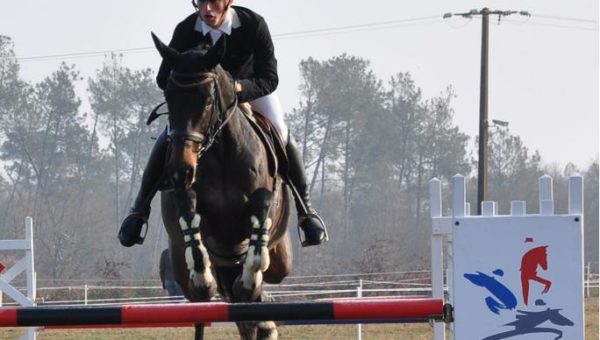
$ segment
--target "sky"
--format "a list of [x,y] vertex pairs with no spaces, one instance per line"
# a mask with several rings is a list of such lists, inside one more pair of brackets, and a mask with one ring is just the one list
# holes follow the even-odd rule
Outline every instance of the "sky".
[[[481,21],[479,17],[469,19],[459,16],[443,19],[444,13],[462,13],[487,7],[491,10],[530,12],[530,18],[517,13],[498,21],[497,16],[490,17],[489,62],[489,118],[508,122],[511,133],[520,137],[531,152],[538,149],[544,163],[562,167],[571,161],[583,170],[592,162],[598,160],[599,130],[599,71],[598,0],[551,1],[545,0],[506,0],[502,1],[436,0],[412,1],[384,0],[373,1],[339,0],[235,0],[233,4],[250,8],[265,17],[274,40],[280,80],[278,92],[285,111],[289,112],[299,104],[299,62],[310,57],[323,61],[344,53],[368,60],[375,75],[386,84],[394,74],[409,72],[426,99],[441,95],[451,85],[456,95],[452,105],[455,111],[455,121],[461,130],[474,138],[478,134],[481,48]],[[151,42],[150,31],[154,32],[165,42],[169,41],[175,25],[194,10],[188,0],[106,0],[102,1],[44,0],[4,0],[0,6],[0,33],[13,39],[23,79],[37,83],[58,69],[60,62],[74,63],[84,79],[77,85],[80,97],[86,97],[87,78],[94,76],[111,50],[122,54],[124,65],[133,69],[151,68],[157,71],[160,59]]]

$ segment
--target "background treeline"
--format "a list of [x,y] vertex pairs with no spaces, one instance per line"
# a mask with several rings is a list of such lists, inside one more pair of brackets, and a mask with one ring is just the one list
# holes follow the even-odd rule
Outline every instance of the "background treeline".
[[[146,127],[147,113],[164,98],[154,83],[154,70],[132,70],[124,66],[119,56],[107,56],[93,78],[82,79],[75,66],[64,63],[39,83],[30,83],[21,78],[11,39],[0,35],[0,158],[2,162],[0,181],[0,239],[22,238],[24,216],[33,216],[35,226],[36,268],[41,285],[46,280],[145,279],[158,277],[158,258],[167,243],[158,208],[155,204],[145,245],[126,249],[119,245],[115,234],[134,197],[155,136],[164,128],[164,121]],[[371,70],[368,61],[354,56],[342,55],[323,61],[308,58],[299,65],[302,78],[298,105],[286,118],[295,137],[302,147],[314,203],[327,223],[331,241],[324,246],[299,249],[293,219],[291,224],[296,260],[293,275],[335,273],[380,272],[428,267],[430,224],[428,202],[428,181],[435,176],[445,183],[445,205],[449,207],[449,181],[457,172],[468,176],[468,195],[474,212],[476,192],[476,157],[477,141],[464,133],[453,121],[453,89],[449,87],[433,98],[425,98],[411,73],[399,73],[386,80],[378,79]],[[491,128],[490,134],[489,185],[490,199],[499,202],[500,213],[507,214],[510,199],[526,199],[528,212],[537,212],[537,179],[546,173],[554,177],[556,213],[566,213],[566,182],[570,174],[579,171],[585,178],[585,260],[598,262],[598,160],[582,169],[570,164],[563,169],[545,165],[537,152],[532,152],[506,128]],[[87,113],[74,89],[82,83],[87,85]],[[0,262],[11,263],[11,254],[0,253]]]

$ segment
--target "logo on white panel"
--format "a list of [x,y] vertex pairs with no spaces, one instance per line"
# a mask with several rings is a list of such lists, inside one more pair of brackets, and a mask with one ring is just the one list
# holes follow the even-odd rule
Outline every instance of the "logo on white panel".
[[[464,278],[473,284],[474,295],[478,287],[485,289],[489,295],[485,297],[482,302],[493,315],[499,315],[503,313],[514,313],[515,321],[503,325],[512,329],[485,337],[483,340],[495,340],[506,339],[526,334],[543,333],[555,334],[554,339],[561,339],[563,334],[562,327],[571,327],[575,324],[559,312],[562,308],[550,308],[542,298],[551,291],[552,283],[543,273],[549,270],[548,255],[548,245],[542,246],[534,246],[524,253],[521,259],[520,276],[520,288],[522,301],[518,301],[517,297],[513,291],[503,283],[504,269],[498,268],[489,274],[479,271],[472,273],[464,273]],[[524,242],[528,244],[534,242],[533,238],[527,237]],[[530,300],[534,300],[533,306],[530,306]],[[540,269],[542,273],[538,273]]]

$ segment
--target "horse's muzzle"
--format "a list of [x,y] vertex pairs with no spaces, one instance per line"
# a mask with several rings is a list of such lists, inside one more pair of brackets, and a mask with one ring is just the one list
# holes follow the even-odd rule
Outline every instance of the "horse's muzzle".
[[195,179],[195,168],[186,168],[170,172],[170,179],[173,189],[182,189],[189,190],[194,183]]
[[195,181],[196,170],[197,166],[199,145],[197,143],[190,141],[171,141],[171,148],[167,162],[166,171],[168,179],[171,183],[174,189],[190,189]]

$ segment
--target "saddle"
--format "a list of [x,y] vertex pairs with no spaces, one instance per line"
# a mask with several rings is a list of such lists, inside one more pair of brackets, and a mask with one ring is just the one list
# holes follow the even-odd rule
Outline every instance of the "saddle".
[[246,118],[255,131],[266,148],[268,156],[269,172],[272,177],[279,173],[283,178],[287,178],[288,170],[288,160],[285,146],[281,137],[278,131],[268,119],[261,114],[251,110],[251,106],[247,103],[242,103],[238,105],[245,118]]

